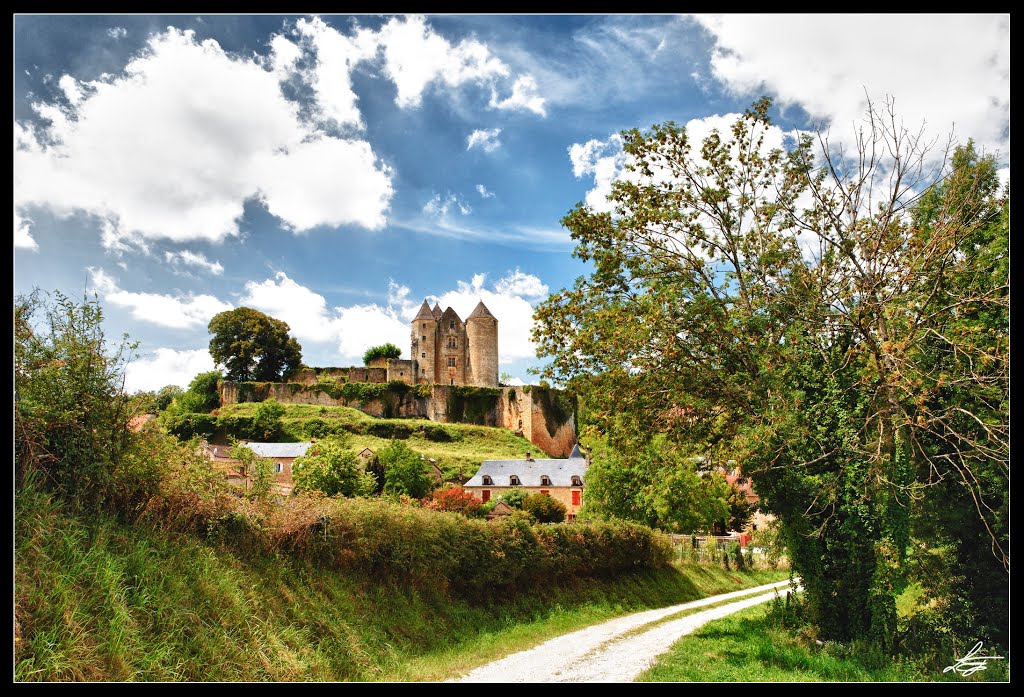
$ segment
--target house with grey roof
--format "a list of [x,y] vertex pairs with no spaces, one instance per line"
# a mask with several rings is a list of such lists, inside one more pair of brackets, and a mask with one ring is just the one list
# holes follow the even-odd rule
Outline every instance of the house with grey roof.
[[528,452],[526,458],[517,460],[488,460],[483,462],[476,474],[462,486],[483,502],[499,497],[514,488],[521,488],[531,493],[545,493],[560,501],[566,506],[567,520],[574,519],[581,506],[586,473],[590,463],[589,454],[585,456],[576,444],[568,457],[563,459],[536,459]]
[[[292,467],[295,459],[304,456],[314,442],[284,443],[270,443],[244,442],[239,446],[249,449],[259,456],[272,461],[275,489],[280,493],[290,493],[293,485],[292,474]],[[221,463],[225,470],[225,475],[229,481],[247,489],[250,477],[248,473],[241,470],[239,461],[230,454],[230,447],[225,445],[204,444],[204,453],[216,463]]]

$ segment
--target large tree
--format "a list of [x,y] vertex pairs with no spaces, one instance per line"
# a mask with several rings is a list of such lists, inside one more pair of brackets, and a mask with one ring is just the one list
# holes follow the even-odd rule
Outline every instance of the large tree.
[[242,307],[214,315],[207,328],[213,335],[209,345],[210,354],[214,361],[225,368],[225,377],[230,380],[271,382],[278,381],[301,365],[301,347],[295,338],[289,336],[289,325],[252,308]]
[[[1009,560],[1002,514],[1008,471],[1008,350],[1006,237],[998,234],[1007,209],[996,187],[994,159],[977,155],[969,143],[947,160],[922,135],[903,128],[888,102],[882,109],[871,103],[850,151],[845,153],[824,134],[800,136],[786,148],[763,99],[738,118],[728,133],[713,132],[699,144],[673,123],[623,133],[628,173],[613,185],[611,214],[578,205],[562,220],[576,241],[575,256],[592,264],[593,272],[537,307],[535,336],[541,354],[553,358],[544,375],[585,390],[592,417],[619,447],[645,448],[658,433],[681,451],[700,452],[709,465],[737,458],[770,509],[779,515],[794,565],[802,577],[822,634],[839,639],[868,638],[891,650],[895,635],[895,596],[904,581],[913,512],[923,512],[941,495],[956,502],[959,519],[969,518],[988,555],[970,562],[1005,580]],[[950,523],[933,511],[933,542],[953,534]]]

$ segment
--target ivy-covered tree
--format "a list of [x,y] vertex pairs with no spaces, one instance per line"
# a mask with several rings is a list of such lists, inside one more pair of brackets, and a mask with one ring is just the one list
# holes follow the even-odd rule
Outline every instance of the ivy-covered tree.
[[389,342],[382,345],[373,346],[367,349],[363,356],[364,365],[368,365],[375,360],[382,358],[387,359],[398,359],[401,355],[401,348]]
[[214,315],[207,328],[213,335],[209,345],[209,352],[216,364],[224,367],[226,379],[237,381],[252,381],[271,382],[278,381],[301,366],[301,347],[295,338],[289,336],[289,325],[252,308],[242,307]]
[[1006,202],[993,185],[994,160],[961,148],[949,159],[934,156],[923,135],[905,130],[890,106],[870,104],[850,157],[829,143],[828,136],[800,136],[784,150],[782,135],[769,121],[769,101],[761,100],[724,132],[713,132],[699,144],[674,123],[623,133],[628,175],[613,185],[610,214],[579,204],[562,220],[576,242],[575,256],[592,265],[593,272],[541,304],[535,312],[538,352],[553,359],[543,374],[586,393],[588,416],[622,452],[641,452],[657,438],[712,463],[736,459],[756,482],[764,504],[778,515],[793,565],[800,574],[822,636],[843,640],[866,639],[889,651],[896,641],[895,597],[906,582],[912,512],[947,488],[958,517],[973,519],[989,561],[962,559],[967,575],[987,564],[1006,575],[1009,560],[1002,518],[1009,459],[1007,278],[1000,271],[1007,243],[1000,233]]

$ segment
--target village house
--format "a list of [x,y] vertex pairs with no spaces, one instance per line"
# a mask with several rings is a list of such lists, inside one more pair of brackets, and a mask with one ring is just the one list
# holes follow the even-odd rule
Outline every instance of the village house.
[[[251,450],[257,455],[271,461],[273,469],[275,492],[285,494],[291,493],[293,485],[292,474],[292,467],[295,459],[304,456],[314,442],[286,443],[264,443],[244,442],[239,445]],[[220,463],[228,481],[246,489],[251,477],[244,475],[240,469],[240,462],[231,455],[230,446],[205,443],[203,447],[204,454],[215,463]]]
[[581,507],[585,475],[590,463],[589,452],[585,457],[576,444],[568,457],[563,459],[535,459],[529,451],[523,460],[492,460],[484,461],[475,475],[464,484],[463,488],[485,503],[493,498],[498,498],[514,488],[520,488],[531,493],[543,493],[548,494],[565,505],[567,513],[566,520],[573,520]]

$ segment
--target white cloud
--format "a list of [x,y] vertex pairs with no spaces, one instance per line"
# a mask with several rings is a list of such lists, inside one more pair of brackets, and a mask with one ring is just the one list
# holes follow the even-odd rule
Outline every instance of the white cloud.
[[289,324],[290,332],[298,341],[327,342],[336,339],[338,332],[335,318],[329,317],[326,310],[326,301],[324,297],[290,279],[284,272],[278,272],[273,279],[267,279],[262,282],[249,281],[245,285],[245,295],[239,300],[240,306],[251,307]]
[[[296,30],[315,57],[315,64],[308,78],[314,90],[320,118],[334,123],[339,126],[349,125],[360,129],[364,126],[357,104],[358,98],[352,89],[351,72],[357,63],[371,58],[377,53],[378,47],[376,36],[372,31],[358,29],[353,37],[345,36],[327,25],[317,16],[310,20],[300,19],[296,24]],[[277,60],[291,58],[292,64],[297,57],[296,51],[279,41],[274,46]]]
[[493,152],[501,146],[501,142],[498,139],[502,129],[498,128],[492,129],[478,129],[473,131],[467,138],[467,150],[477,147],[487,152]]
[[130,309],[132,318],[166,327],[178,329],[188,329],[207,325],[212,317],[220,312],[232,309],[231,305],[207,294],[180,296],[176,296],[148,293],[135,293],[122,290],[115,279],[102,270],[90,267],[88,271],[96,291],[103,296],[107,303]]
[[421,16],[412,16],[403,19],[393,18],[379,31],[379,38],[384,50],[385,72],[397,87],[396,103],[401,107],[417,107],[421,102],[422,94],[432,82],[439,81],[450,87],[455,87],[467,82],[492,83],[496,78],[509,76],[509,68],[500,60],[491,54],[487,46],[473,39],[465,39],[454,45],[433,31]]
[[166,385],[175,385],[186,389],[198,374],[215,370],[216,366],[207,349],[188,350],[180,351],[168,348],[157,348],[149,358],[139,358],[128,364],[125,369],[125,388],[128,393],[140,391],[157,391]]
[[532,300],[537,300],[546,296],[549,290],[547,285],[542,283],[539,277],[527,274],[517,269],[499,280],[495,285],[495,290],[498,294],[505,295],[517,296]]
[[14,247],[17,249],[25,249],[33,251],[38,251],[38,245],[30,233],[31,220],[23,218],[15,209],[14,214]]
[[[764,15],[745,14],[699,15],[695,17],[718,41],[711,63],[714,76],[735,92],[759,97],[765,90],[776,95],[780,104],[799,104],[814,117],[830,121],[833,139],[850,139],[865,115],[867,94],[880,106],[888,94],[895,99],[895,111],[912,133],[922,125],[941,142],[954,126],[960,143],[971,137],[989,153],[999,150],[1009,158],[1009,14],[871,14],[838,15],[794,14]],[[870,37],[867,51],[864,37]]]
[[606,141],[592,139],[583,144],[573,144],[568,150],[575,177],[580,178],[586,175],[593,175],[595,186],[585,195],[585,203],[597,212],[608,212],[612,210],[612,204],[606,199],[611,192],[612,182],[625,174],[626,155],[622,150],[622,138],[617,134],[612,134]]
[[543,117],[546,117],[545,99],[539,96],[536,81],[531,75],[522,75],[514,82],[510,96],[502,100],[497,99],[497,91],[493,89],[490,103],[490,107],[506,110],[524,109]]
[[58,85],[72,106],[77,106],[81,101],[83,97],[83,93],[75,79],[68,75],[64,75],[58,80]]
[[443,196],[439,194],[435,194],[423,207],[423,212],[434,216],[440,219],[447,219],[451,211],[456,210],[463,216],[468,215],[472,212],[472,208],[453,193]]
[[206,258],[205,254],[184,250],[180,252],[165,252],[164,257],[166,262],[176,266],[180,264],[199,267],[215,275],[222,275],[224,270],[223,265],[216,261],[212,262]]
[[127,36],[127,30],[123,27],[110,27],[106,32],[109,37],[115,40],[117,40],[126,36]]
[[[214,40],[197,42],[193,33],[171,29],[150,38],[147,50],[133,58],[120,76],[87,83],[81,101],[66,113],[56,104],[34,103],[36,113],[50,122],[39,134],[16,124],[15,197],[16,206],[43,205],[62,217],[79,210],[99,216],[106,231],[103,243],[112,248],[159,238],[176,241],[221,239],[237,234],[244,201],[258,196],[291,229],[304,230],[319,224],[381,226],[391,196],[390,169],[377,163],[367,143],[324,136],[299,117],[298,105],[284,97],[276,75],[262,67],[257,60],[227,55]],[[356,193],[347,189],[358,182]]]
[[485,186],[481,184],[477,184],[475,188],[482,198],[494,198],[495,194],[489,191]]

